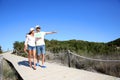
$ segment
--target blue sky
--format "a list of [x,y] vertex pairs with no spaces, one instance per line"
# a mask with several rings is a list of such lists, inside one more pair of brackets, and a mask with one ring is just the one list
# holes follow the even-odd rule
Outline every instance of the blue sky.
[[44,38],[51,40],[52,39],[63,40],[67,40],[74,39],[87,41],[100,42],[107,42],[120,38],[120,0],[0,0],[0,30],[1,28],[0,35],[0,46],[1,44],[3,50],[12,49],[14,41],[24,41],[26,33],[28,33],[30,28],[33,27],[38,24],[42,27],[42,31],[55,31],[59,32],[56,34],[48,35]]

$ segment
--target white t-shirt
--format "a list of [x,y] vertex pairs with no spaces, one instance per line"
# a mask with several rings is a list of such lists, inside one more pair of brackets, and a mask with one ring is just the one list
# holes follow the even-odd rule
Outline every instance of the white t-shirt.
[[32,35],[28,35],[26,36],[25,45],[35,46],[35,37],[31,36]]
[[[36,32],[35,34],[36,42],[36,46],[38,46],[45,45],[44,36],[45,38],[46,32]],[[39,39],[37,41],[37,38],[41,38]]]

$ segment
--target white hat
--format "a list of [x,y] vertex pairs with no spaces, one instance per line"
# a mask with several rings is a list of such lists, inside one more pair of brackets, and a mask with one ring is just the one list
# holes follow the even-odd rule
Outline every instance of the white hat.
[[36,25],[35,28],[40,28],[40,26],[38,25]]
[[30,28],[30,32],[34,30],[34,28]]

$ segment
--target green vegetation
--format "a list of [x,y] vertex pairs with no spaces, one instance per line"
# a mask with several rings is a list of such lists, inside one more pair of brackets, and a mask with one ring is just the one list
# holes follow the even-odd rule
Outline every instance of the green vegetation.
[[20,53],[24,53],[24,42],[15,41],[13,44],[15,50],[16,50]]
[[3,52],[2,49],[1,45],[0,48],[0,54]]
[[[119,50],[120,45],[119,42],[120,44],[120,39],[116,39],[116,40],[106,43],[91,42],[79,40],[70,40],[66,41],[50,40],[45,40],[46,42],[46,50],[54,53],[64,52],[69,49],[71,51],[81,55],[89,55],[87,56],[92,55],[90,56],[99,55],[119,55],[120,53],[120,48]],[[24,47],[24,42],[20,42],[16,41],[13,45],[14,45],[14,49],[15,49],[21,53],[24,53],[23,49]]]
[[106,43],[91,42],[86,41],[78,40],[61,41],[54,40],[48,41],[50,40],[46,40],[46,47],[47,51],[53,52],[54,53],[63,52],[69,49],[71,51],[81,55],[85,55],[89,56],[89,55],[93,56],[98,55],[118,55],[120,52],[120,50],[116,48],[120,46],[118,45],[116,45],[120,43],[120,38],[118,42],[118,39],[116,44],[116,39],[114,43],[114,41]]

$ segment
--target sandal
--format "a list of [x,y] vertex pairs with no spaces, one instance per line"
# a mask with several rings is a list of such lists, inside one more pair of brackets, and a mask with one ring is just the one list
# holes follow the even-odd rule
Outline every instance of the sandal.
[[36,67],[33,67],[34,70],[36,70]]

